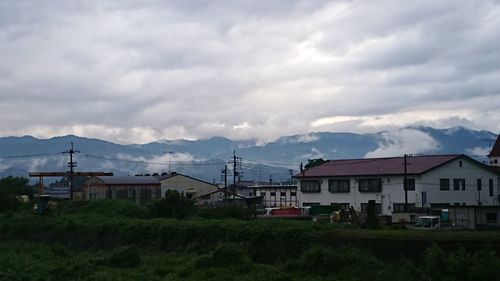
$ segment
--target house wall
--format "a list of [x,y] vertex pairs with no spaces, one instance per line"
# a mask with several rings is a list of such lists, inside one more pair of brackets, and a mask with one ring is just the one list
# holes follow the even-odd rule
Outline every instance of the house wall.
[[159,199],[160,197],[160,185],[107,185],[100,183],[89,184],[85,187],[85,196],[86,200],[118,199],[126,199],[134,201],[139,204],[143,204],[152,200]]
[[[433,207],[429,204],[436,203],[447,203],[451,205],[499,205],[498,197],[500,188],[498,175],[486,169],[482,168],[475,163],[465,158],[459,158],[440,167],[423,174],[419,191],[419,195],[422,196],[422,192],[425,192],[426,201],[423,207]],[[454,190],[454,179],[461,179],[465,180],[465,191],[460,184],[459,190]],[[448,179],[450,184],[449,190],[440,190],[440,179]],[[489,181],[493,180],[493,193],[490,194]],[[477,179],[481,179],[481,191],[478,191],[477,184]]]
[[263,196],[263,200],[262,202],[265,208],[274,207],[299,207],[298,200],[297,188],[281,187],[278,184],[277,186],[263,187],[253,187],[255,190],[255,196]]
[[172,177],[161,180],[161,196],[164,197],[167,190],[175,190],[189,197],[195,197],[215,191],[218,189],[217,186],[194,179],[181,175],[177,175]]
[[[429,207],[433,204],[440,203],[454,204],[457,203],[469,205],[478,205],[479,196],[477,190],[477,179],[482,178],[481,204],[486,205],[498,205],[498,197],[500,186],[498,175],[474,163],[466,158],[459,158],[421,175],[409,175],[408,178],[415,180],[415,191],[408,191],[408,204],[415,204],[415,207]],[[380,176],[382,183],[382,188],[381,192],[360,192],[358,184],[360,179],[376,178],[378,177],[328,177],[308,178],[298,179],[298,187],[299,205],[304,206],[313,204],[328,205],[336,203],[347,204],[354,207],[356,211],[361,212],[361,204],[373,200],[381,206],[381,214],[386,215],[392,215],[394,207],[394,203],[405,203],[405,194],[403,184],[404,176],[400,175]],[[333,193],[328,190],[328,181],[331,179],[349,179],[350,191],[343,193]],[[307,193],[301,191],[301,185],[303,180],[320,180],[320,193]],[[465,179],[466,185],[465,191],[454,191],[453,178],[461,178]],[[440,178],[448,178],[450,183],[450,191],[440,191]],[[489,180],[493,179],[493,197],[489,193]],[[422,197],[424,191],[425,201]],[[462,163],[460,168],[460,160]]]

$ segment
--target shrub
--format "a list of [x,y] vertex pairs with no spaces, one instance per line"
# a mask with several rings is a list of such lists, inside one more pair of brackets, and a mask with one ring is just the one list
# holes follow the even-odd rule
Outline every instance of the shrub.
[[194,206],[194,202],[190,199],[183,196],[177,191],[173,190],[168,190],[166,193],[165,198],[158,200],[152,202],[148,204],[149,214],[152,217],[174,218],[181,219],[188,217],[193,214],[195,210]]
[[137,267],[141,265],[142,261],[140,254],[135,246],[126,246],[128,247],[123,247],[115,250],[111,253],[108,259],[108,263],[110,267],[127,268],[132,268]]
[[233,219],[248,220],[253,214],[251,209],[241,205],[235,204],[226,205],[214,208],[203,208],[199,210],[197,214],[201,217],[205,218],[214,219]]

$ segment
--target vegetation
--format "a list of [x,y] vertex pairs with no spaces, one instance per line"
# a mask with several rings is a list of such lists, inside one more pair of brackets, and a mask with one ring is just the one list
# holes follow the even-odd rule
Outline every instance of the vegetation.
[[14,177],[10,176],[5,178],[0,179],[0,213],[17,210],[20,205],[20,201],[18,200],[17,196],[26,195],[31,198],[33,197],[33,187],[28,185],[29,179],[22,177]]
[[308,159],[308,162],[304,167],[305,170],[309,169],[313,167],[321,165],[329,161],[322,159],[324,158],[319,158],[317,159]]
[[233,204],[219,209],[203,209],[196,211],[192,201],[172,191],[163,199],[143,207],[126,200],[108,200],[87,202],[65,201],[60,207],[60,217],[54,212],[44,216],[34,215],[30,211],[17,208],[11,209],[9,214],[0,214],[0,280],[369,280],[493,280],[500,275],[500,235],[496,232],[451,231],[447,232],[383,228],[363,229],[341,224],[317,224],[307,221],[267,220],[252,220],[248,209]]

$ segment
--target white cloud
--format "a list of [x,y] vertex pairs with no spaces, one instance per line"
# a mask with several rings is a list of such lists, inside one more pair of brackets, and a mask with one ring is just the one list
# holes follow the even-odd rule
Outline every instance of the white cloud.
[[144,2],[111,0],[81,2],[28,0],[4,2],[0,11],[0,51],[3,55],[0,67],[0,135],[34,135],[38,137],[72,134],[101,138],[121,143],[144,143],[158,139],[203,138],[219,135],[235,139],[252,138],[268,141],[283,135],[301,134],[319,129],[364,132],[417,124],[445,127],[460,125],[499,132],[500,118],[496,112],[500,104],[500,54],[497,50],[500,43],[500,6],[497,1],[417,1],[403,5],[393,0],[371,1],[274,1],[263,4],[253,1],[209,2],[163,1]]
[[440,144],[429,135],[421,131],[410,129],[399,130],[390,132],[386,132],[382,134],[382,138],[379,142],[379,147],[375,150],[370,152],[365,155],[366,158],[381,157],[401,156],[405,154],[420,154],[431,153],[436,150]]

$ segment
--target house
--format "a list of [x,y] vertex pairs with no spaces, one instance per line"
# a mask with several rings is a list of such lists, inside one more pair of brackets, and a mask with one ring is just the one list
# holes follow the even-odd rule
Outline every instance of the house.
[[262,206],[262,198],[259,196],[243,196],[239,194],[234,193],[228,188],[221,188],[217,190],[194,198],[192,199],[196,200],[196,205],[200,206],[213,207],[217,207],[222,205],[226,202],[233,204],[240,204],[246,206],[254,205],[258,206]]
[[[344,209],[351,206],[361,213],[365,213],[368,205],[368,200],[375,200],[377,214],[390,215],[397,213],[410,212],[416,208],[445,208],[451,205],[458,206],[473,206],[477,205],[490,206],[499,205],[499,194],[500,186],[498,173],[490,167],[462,154],[455,155],[436,155],[401,157],[357,159],[333,160],[301,172],[296,176],[300,189],[298,195],[301,206],[340,204]],[[406,192],[403,184],[406,171],[407,185]]]
[[489,155],[488,154],[489,162],[490,166],[499,167],[500,169],[500,135],[499,135]]
[[299,207],[297,192],[297,184],[255,184],[247,187],[247,189],[251,190],[249,194],[262,197],[262,201],[263,207],[267,208],[274,207]]
[[218,186],[189,176],[174,172],[168,175],[157,177],[161,184],[161,197],[164,197],[167,190],[175,190],[184,195],[188,198],[194,198],[218,190]]
[[155,177],[151,176],[97,176],[87,179],[83,186],[86,201],[87,200],[116,199],[127,199],[136,202],[140,204],[144,204],[150,201],[161,197],[160,189],[161,185],[159,180]]

